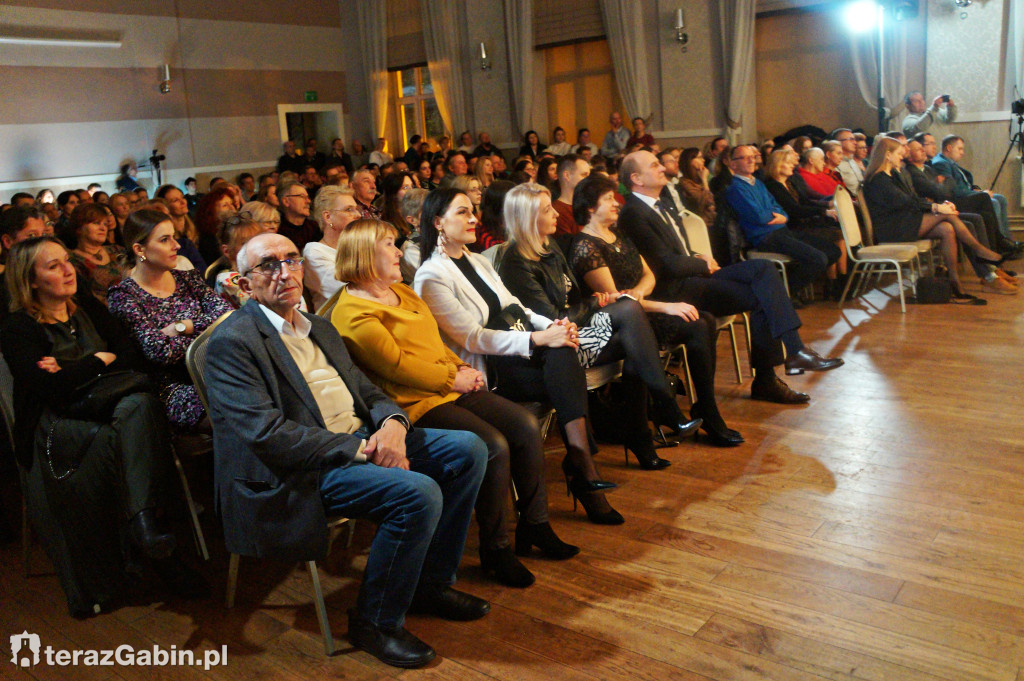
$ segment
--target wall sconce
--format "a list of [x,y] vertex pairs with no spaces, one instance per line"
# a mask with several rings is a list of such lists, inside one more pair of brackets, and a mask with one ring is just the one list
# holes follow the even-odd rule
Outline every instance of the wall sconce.
[[160,81],[159,90],[161,94],[169,94],[171,90],[171,81],[170,68],[168,64],[164,64],[160,66]]
[[487,56],[485,44],[482,41],[480,44],[480,67],[482,71],[486,71],[490,70],[492,66],[491,61]]
[[[954,0],[954,3],[957,8],[961,10],[966,10],[966,8],[973,4],[973,0]],[[968,15],[966,11],[961,11],[959,15],[960,19],[966,19]]]
[[684,13],[682,8],[677,8],[675,15],[675,20],[674,24],[675,36],[676,41],[681,45],[681,51],[685,53],[687,51],[688,35],[685,31],[685,26]]

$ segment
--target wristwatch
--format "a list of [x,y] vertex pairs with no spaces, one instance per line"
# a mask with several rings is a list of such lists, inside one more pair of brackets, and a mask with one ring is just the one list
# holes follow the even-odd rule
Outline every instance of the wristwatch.
[[182,321],[177,321],[174,325],[175,331],[179,334],[185,334],[187,330],[187,325]]

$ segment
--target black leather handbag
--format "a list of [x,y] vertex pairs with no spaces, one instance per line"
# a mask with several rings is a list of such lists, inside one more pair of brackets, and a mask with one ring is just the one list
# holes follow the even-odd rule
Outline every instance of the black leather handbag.
[[80,420],[109,423],[112,418],[115,407],[122,398],[135,393],[153,391],[153,385],[148,375],[134,370],[118,370],[95,377],[77,389],[75,398],[64,413],[66,417]]
[[489,319],[485,327],[486,329],[505,331],[532,331],[532,325],[526,312],[520,305],[513,303],[502,309],[499,314]]

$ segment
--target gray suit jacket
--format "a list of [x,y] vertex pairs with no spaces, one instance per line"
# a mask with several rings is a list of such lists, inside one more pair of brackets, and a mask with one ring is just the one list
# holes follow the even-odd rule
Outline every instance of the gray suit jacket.
[[[329,433],[306,381],[270,321],[254,301],[228,317],[211,336],[205,373],[214,434],[215,476],[218,509],[221,514],[227,548],[231,553],[293,561],[307,561],[326,557],[328,546],[326,516],[320,494],[320,477],[322,469],[350,464],[362,442],[355,435]],[[312,325],[310,336],[337,371],[352,394],[357,416],[376,430],[389,416],[406,414],[355,367],[339,334],[327,320],[306,314]]]

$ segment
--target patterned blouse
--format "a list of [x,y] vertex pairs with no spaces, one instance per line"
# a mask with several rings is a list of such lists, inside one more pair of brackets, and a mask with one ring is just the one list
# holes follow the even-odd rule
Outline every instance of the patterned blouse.
[[643,277],[643,267],[641,257],[634,244],[626,237],[615,232],[616,240],[613,244],[585,233],[581,233],[575,238],[569,257],[570,266],[577,280],[588,295],[594,294],[585,283],[584,275],[596,269],[608,267],[618,290],[632,289]]
[[85,257],[74,251],[69,252],[70,261],[81,278],[89,284],[90,292],[99,300],[105,304],[107,303],[108,289],[122,280],[123,273],[118,261],[118,256],[124,252],[123,248],[115,244],[107,244],[102,247],[107,253],[109,257],[108,262],[104,264],[97,264],[93,259]]
[[[133,278],[126,278],[109,290],[108,297],[109,309],[133,335],[137,344],[146,358],[155,365],[152,374],[160,389],[160,397],[164,401],[171,424],[182,429],[192,428],[200,421],[205,413],[197,391],[190,378],[184,361],[187,348],[195,338],[221,316],[231,310],[231,306],[204,283],[198,270],[186,271],[172,270],[176,286],[174,293],[166,298],[159,298],[147,292]],[[191,335],[168,336],[160,330],[175,322],[187,319],[193,320],[194,331]]]

